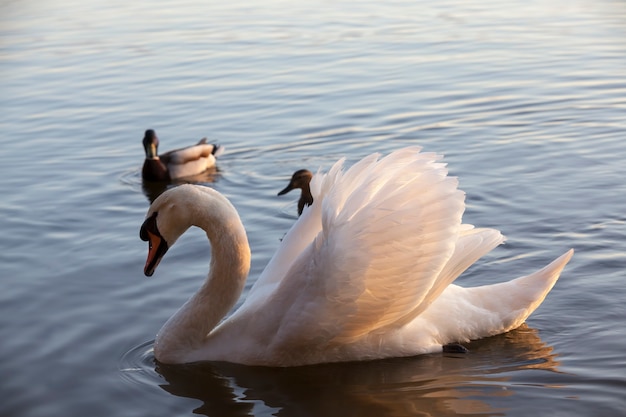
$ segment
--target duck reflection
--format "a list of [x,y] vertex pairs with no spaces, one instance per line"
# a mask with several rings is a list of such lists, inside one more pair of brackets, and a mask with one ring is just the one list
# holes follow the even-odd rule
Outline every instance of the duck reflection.
[[177,396],[199,399],[204,403],[193,412],[209,416],[253,416],[263,409],[275,416],[332,416],[336,415],[385,416],[419,415],[424,416],[477,416],[502,415],[502,410],[493,408],[489,403],[490,397],[515,395],[515,384],[507,384],[511,372],[532,369],[557,372],[558,363],[552,349],[540,340],[535,330],[524,325],[514,331],[468,344],[469,354],[436,354],[407,358],[286,368],[251,367],[224,363],[205,363],[186,365],[169,365],[157,364],[156,371],[168,381],[161,388]]
[[200,184],[213,183],[217,181],[220,175],[220,172],[216,166],[212,166],[200,174],[172,180],[168,181],[154,181],[142,180],[142,189],[150,204],[161,194],[168,189],[183,184]]

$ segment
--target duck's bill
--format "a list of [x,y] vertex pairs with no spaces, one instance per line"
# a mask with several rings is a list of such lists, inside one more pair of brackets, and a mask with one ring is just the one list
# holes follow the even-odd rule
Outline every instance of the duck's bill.
[[289,192],[294,189],[294,188],[291,183],[289,185],[279,192],[278,193],[277,195],[280,196],[285,194]]
[[153,143],[151,143],[145,148],[146,152],[146,157],[149,159],[155,159],[157,156],[157,146]]

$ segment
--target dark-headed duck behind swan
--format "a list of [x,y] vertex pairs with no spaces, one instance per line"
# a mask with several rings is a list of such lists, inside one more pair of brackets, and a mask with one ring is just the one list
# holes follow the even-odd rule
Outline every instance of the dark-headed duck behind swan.
[[147,181],[168,181],[179,178],[200,174],[215,165],[215,157],[223,152],[223,147],[216,144],[208,144],[206,138],[201,139],[197,144],[183,148],[172,150],[160,155],[158,152],[159,140],[154,130],[150,129],[145,131],[144,137],[142,142],[145,150],[145,159],[142,171],[142,178]]
[[313,197],[310,190],[310,185],[313,175],[309,170],[303,169],[294,172],[288,185],[276,195],[283,195],[297,188],[301,189],[301,194],[298,203],[298,215],[301,215],[305,206],[310,206],[313,202]]

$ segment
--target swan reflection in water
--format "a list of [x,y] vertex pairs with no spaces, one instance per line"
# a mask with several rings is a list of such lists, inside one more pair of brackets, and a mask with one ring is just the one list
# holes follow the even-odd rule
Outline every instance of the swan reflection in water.
[[[408,415],[431,416],[479,416],[502,415],[503,407],[495,408],[490,404],[495,397],[514,396],[517,384],[510,383],[512,371],[537,370],[556,372],[559,364],[551,348],[541,341],[536,330],[524,325],[508,333],[468,343],[469,354],[435,354],[375,361],[328,364],[287,368],[254,367],[225,363],[201,363],[182,365],[166,365],[157,363],[156,370],[166,381],[161,388],[177,396],[201,400],[203,404],[192,412],[209,416],[253,416],[265,409],[261,414],[281,416],[397,416]],[[541,375],[535,374],[534,386],[542,386]]]
[[169,188],[184,184],[197,184],[201,185],[216,182],[220,176],[220,172],[216,165],[209,168],[205,171],[199,174],[182,178],[166,181],[152,181],[142,180],[142,188],[143,192],[150,204],[160,195]]

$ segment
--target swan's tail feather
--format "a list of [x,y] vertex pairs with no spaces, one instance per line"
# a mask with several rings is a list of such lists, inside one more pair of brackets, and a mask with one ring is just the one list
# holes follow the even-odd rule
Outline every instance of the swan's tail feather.
[[562,271],[573,255],[574,249],[570,250],[540,270],[528,276],[518,278],[508,283],[511,286],[515,286],[517,295],[512,306],[512,310],[518,309],[524,312],[517,317],[507,330],[507,331],[517,327],[523,323],[527,318],[542,302],[553,287],[560,276]]
[[394,324],[393,327],[399,327],[411,321],[429,307],[432,302],[438,298],[449,285],[453,282],[466,270],[479,259],[500,244],[504,242],[505,238],[498,230],[485,228],[475,228],[470,225],[463,225],[464,229],[462,230],[458,240],[453,254],[446,264],[422,303],[416,306],[415,309],[408,314],[401,320]]
[[440,344],[473,340],[495,335],[509,331],[518,327],[538,308],[558,279],[562,271],[573,255],[573,248],[542,269],[530,275],[522,277],[506,282],[469,288],[463,288],[455,285],[449,286],[433,304],[418,318],[418,322],[423,319],[432,324],[439,334],[435,338]]

